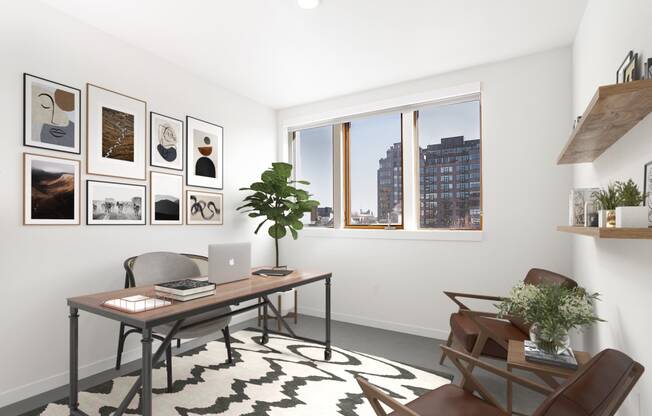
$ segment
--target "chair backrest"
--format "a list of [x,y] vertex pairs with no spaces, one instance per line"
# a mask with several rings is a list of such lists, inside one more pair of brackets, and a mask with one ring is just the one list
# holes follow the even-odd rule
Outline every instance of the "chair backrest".
[[533,268],[529,270],[524,279],[525,283],[536,285],[546,284],[551,285],[558,285],[566,287],[570,289],[578,286],[574,280],[562,275],[548,270],[536,268]]
[[572,377],[545,400],[532,416],[613,416],[645,370],[642,365],[634,361],[624,353],[608,348],[597,355],[585,365]]
[[189,254],[183,254],[168,252],[152,252],[129,258],[124,262],[124,266],[127,273],[127,280],[128,286],[145,286],[168,281],[201,276],[206,274],[207,264],[207,257]]

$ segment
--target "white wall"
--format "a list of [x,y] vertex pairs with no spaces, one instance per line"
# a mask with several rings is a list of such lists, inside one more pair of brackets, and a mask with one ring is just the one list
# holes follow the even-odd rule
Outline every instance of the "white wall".
[[[174,55],[166,62],[138,50],[38,2],[28,0],[12,3],[0,12],[0,165],[2,213],[0,217],[0,308],[2,341],[0,345],[0,406],[67,383],[68,341],[67,297],[119,288],[123,285],[124,273],[121,262],[127,257],[149,251],[166,250],[185,252],[206,253],[208,242],[251,239],[254,224],[233,210],[243,196],[236,189],[251,182],[276,156],[276,117],[272,110],[180,70],[174,64]],[[146,100],[148,109],[182,119],[189,114],[224,126],[225,176],[224,202],[225,210],[224,226],[22,226],[22,151],[67,156],[63,154],[22,147],[22,75],[23,71],[83,89],[90,82]],[[80,313],[80,351],[81,377],[111,367],[115,358],[117,323]],[[254,262],[270,263],[272,240],[258,239],[254,246]],[[139,356],[140,346],[135,336],[126,348],[130,358]]]
[[[652,348],[649,317],[652,294],[652,243],[648,240],[619,240],[609,241],[575,236],[573,240],[573,273],[580,283],[603,294],[603,301],[598,306],[599,315],[608,320],[583,336],[586,348],[595,351],[610,347],[624,351],[647,367],[651,368],[650,352]],[[615,71],[631,48],[647,57],[652,57],[652,7],[649,0],[590,0],[576,37],[573,49],[573,107],[575,116],[582,114],[598,86],[615,83]],[[576,166],[574,182],[576,186],[606,185],[611,181],[632,178],[643,189],[643,164],[652,161],[652,117],[648,116],[594,162]],[[652,383],[647,373],[639,382],[640,399],[635,392],[623,409],[622,415],[652,415]]]
[[[424,91],[476,82],[482,82],[483,142],[483,179],[485,223],[483,242],[360,239],[300,236],[297,242],[285,241],[282,250],[283,261],[293,267],[311,267],[333,271],[333,318],[341,320],[445,339],[449,329],[448,316],[454,309],[453,304],[442,294],[443,290],[502,295],[532,267],[541,267],[564,273],[571,272],[570,239],[555,231],[555,226],[567,222],[567,197],[571,184],[571,168],[555,166],[555,161],[568,134],[571,109],[571,52],[569,47],[530,56],[397,85],[331,100],[282,110],[278,114],[279,128],[290,120],[328,112],[338,108],[351,107]],[[323,288],[306,288],[299,291],[300,312],[322,315],[323,307]],[[287,136],[279,132],[280,141]]]

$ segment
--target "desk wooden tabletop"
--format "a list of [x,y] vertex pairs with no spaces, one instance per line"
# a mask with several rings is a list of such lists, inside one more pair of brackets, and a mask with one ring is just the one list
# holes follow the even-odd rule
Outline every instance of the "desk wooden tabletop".
[[[524,344],[522,341],[510,340],[509,343],[507,364],[514,368],[531,371],[537,373],[542,373],[562,377],[568,377],[575,373],[577,370],[568,369],[551,365],[535,363],[526,360],[524,352]],[[573,350],[573,351],[580,367],[588,362],[591,358],[590,354],[586,352]]]
[[315,272],[296,270],[292,273],[283,277],[268,277],[252,275],[245,279],[218,285],[214,295],[209,296],[185,302],[175,301],[169,306],[137,313],[129,313],[103,306],[103,303],[109,300],[138,295],[153,296],[155,292],[154,286],[144,286],[69,298],[67,302],[69,306],[142,328],[151,328],[166,323],[175,321],[189,314],[197,314],[216,309],[222,306],[227,306],[253,299],[266,295],[326,279],[331,277],[331,273]]

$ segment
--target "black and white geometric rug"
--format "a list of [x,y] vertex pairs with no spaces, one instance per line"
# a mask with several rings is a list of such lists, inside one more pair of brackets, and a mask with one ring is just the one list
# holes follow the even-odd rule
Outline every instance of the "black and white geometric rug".
[[[333,415],[356,416],[373,416],[373,411],[362,395],[355,377],[361,375],[384,389],[401,402],[410,401],[427,391],[448,383],[450,379],[430,372],[382,358],[334,347],[331,361],[323,361],[323,347],[318,345],[270,334],[269,343],[263,346],[258,343],[261,333],[254,329],[240,330],[232,335],[234,365],[226,364],[226,352],[222,341],[216,341],[173,358],[174,392],[167,394],[165,369],[161,364],[153,372],[153,414],[157,416],[235,415],[262,416],[329,416]],[[136,374],[120,377],[79,394],[80,409],[91,415],[111,415],[137,378]],[[67,401],[49,404],[40,414],[44,416],[68,416]],[[127,409],[127,414],[140,414],[138,395]]]

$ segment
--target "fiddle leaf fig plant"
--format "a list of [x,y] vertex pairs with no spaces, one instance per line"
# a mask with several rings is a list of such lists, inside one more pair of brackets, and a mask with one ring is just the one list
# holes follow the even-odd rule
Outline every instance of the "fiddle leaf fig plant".
[[272,222],[267,233],[275,240],[276,267],[280,267],[279,262],[279,240],[285,237],[289,231],[295,241],[298,237],[298,231],[303,228],[302,218],[304,214],[310,212],[320,205],[318,201],[310,199],[311,195],[305,190],[297,188],[294,184],[309,185],[309,182],[301,180],[291,180],[293,166],[287,163],[277,162],[262,173],[260,181],[252,183],[249,187],[239,189],[243,191],[253,191],[243,199],[245,204],[236,209],[247,214],[252,218],[263,218],[253,233],[257,234],[266,222]]

